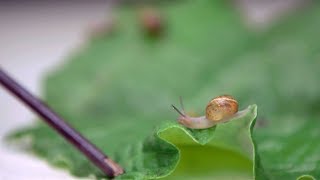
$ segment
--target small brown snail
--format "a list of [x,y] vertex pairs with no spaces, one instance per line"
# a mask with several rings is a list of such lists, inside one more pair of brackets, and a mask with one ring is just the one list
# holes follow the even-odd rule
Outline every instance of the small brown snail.
[[164,25],[163,20],[163,18],[160,13],[159,10],[156,9],[151,7],[146,7],[142,9],[140,13],[140,20],[142,27],[143,31],[148,35],[150,36],[157,37],[163,32]]
[[182,101],[181,97],[180,99],[181,107],[182,108],[182,112],[177,108],[173,105],[172,106],[180,115],[178,119],[178,122],[183,125],[189,128],[194,129],[204,129],[209,128],[219,123],[226,122],[238,112],[238,103],[232,96],[228,95],[222,95],[224,96],[220,96],[216,97],[209,102],[206,108],[206,115],[204,116],[198,117],[194,117],[188,116],[185,112]]

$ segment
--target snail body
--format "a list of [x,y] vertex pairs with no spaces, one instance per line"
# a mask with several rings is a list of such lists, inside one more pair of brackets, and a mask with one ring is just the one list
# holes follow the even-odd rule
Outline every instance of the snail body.
[[232,96],[228,95],[222,95],[224,96],[219,96],[214,98],[210,101],[206,107],[206,112],[205,116],[197,117],[192,117],[186,114],[183,107],[182,101],[180,98],[180,102],[182,107],[182,112],[180,111],[173,105],[172,106],[180,115],[178,118],[178,122],[183,125],[189,128],[194,129],[204,129],[209,128],[219,123],[226,122],[238,112],[238,103]]

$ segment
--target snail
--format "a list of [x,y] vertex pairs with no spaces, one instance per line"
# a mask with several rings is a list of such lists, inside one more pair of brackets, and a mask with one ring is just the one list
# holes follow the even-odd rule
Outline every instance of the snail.
[[159,10],[156,9],[151,7],[146,7],[142,9],[140,13],[140,20],[142,27],[143,31],[148,35],[152,37],[156,37],[160,36],[163,32],[164,24],[163,19],[159,11]]
[[192,117],[186,114],[183,105],[181,97],[180,98],[180,102],[182,110],[183,111],[181,111],[173,105],[171,106],[179,113],[178,122],[181,124],[189,128],[194,129],[204,129],[209,128],[219,123],[226,122],[236,115],[238,111],[238,103],[232,96],[228,95],[223,95],[214,98],[209,102],[206,108],[206,114],[205,116],[197,117]]

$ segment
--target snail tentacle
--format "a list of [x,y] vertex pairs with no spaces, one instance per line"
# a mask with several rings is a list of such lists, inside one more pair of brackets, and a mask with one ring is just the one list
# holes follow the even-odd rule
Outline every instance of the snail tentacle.
[[172,105],[173,109],[177,111],[181,116],[185,117],[187,116],[183,113],[176,107],[172,104],[171,107]]
[[182,96],[179,97],[180,103],[180,104],[183,114],[187,114],[185,112],[183,101]]

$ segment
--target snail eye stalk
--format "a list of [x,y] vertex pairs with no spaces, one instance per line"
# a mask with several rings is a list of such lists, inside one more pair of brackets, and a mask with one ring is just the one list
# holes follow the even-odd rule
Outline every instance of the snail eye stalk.
[[185,114],[184,104],[183,103],[182,96],[179,97],[179,98],[181,109],[182,107],[182,113]]
[[173,105],[171,105],[175,111],[177,111],[181,116],[186,117],[186,115],[181,112],[178,108]]

